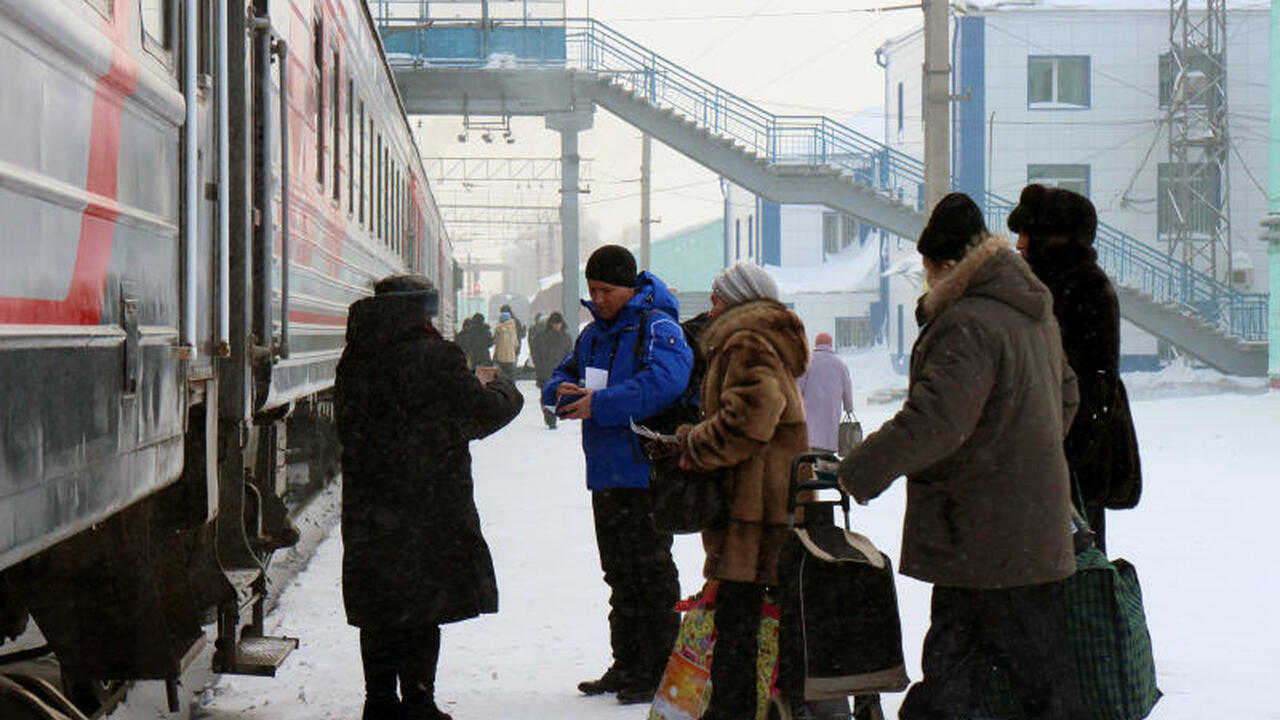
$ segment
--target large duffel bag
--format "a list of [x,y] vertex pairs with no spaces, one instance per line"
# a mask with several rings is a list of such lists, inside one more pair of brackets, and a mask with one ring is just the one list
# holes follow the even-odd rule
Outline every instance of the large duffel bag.
[[[1093,720],[1140,720],[1148,715],[1161,695],[1157,685],[1151,641],[1146,622],[1141,590],[1135,568],[1124,559],[1109,561],[1101,551],[1090,547],[1076,555],[1076,572],[1066,581],[1067,629],[1069,643],[1076,662],[1083,698]],[[996,669],[985,697],[983,717],[1016,719],[1027,717],[1006,676]]]

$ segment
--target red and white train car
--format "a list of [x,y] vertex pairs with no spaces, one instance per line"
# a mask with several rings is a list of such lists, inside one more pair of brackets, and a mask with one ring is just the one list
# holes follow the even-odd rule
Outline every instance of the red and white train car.
[[219,671],[271,673],[293,642],[261,636],[264,569],[272,551],[296,541],[289,504],[289,477],[323,481],[337,473],[337,448],[327,403],[343,345],[346,309],[384,275],[411,271],[428,275],[440,286],[445,328],[452,327],[454,267],[447,238],[370,15],[362,0],[3,0],[0,4],[0,235],[0,631],[15,636],[30,613],[60,663],[69,693],[85,707],[102,680],[176,679],[210,616],[218,619],[215,666]]

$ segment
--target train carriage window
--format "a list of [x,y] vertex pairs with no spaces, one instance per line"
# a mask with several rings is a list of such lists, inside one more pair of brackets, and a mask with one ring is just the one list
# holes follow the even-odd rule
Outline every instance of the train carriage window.
[[315,91],[315,104],[316,112],[315,125],[316,149],[316,182],[323,186],[325,178],[325,162],[324,153],[325,129],[324,62],[323,27],[321,19],[316,19],[313,28],[313,62],[314,66],[313,75]]
[[353,216],[355,212],[355,127],[355,117],[354,82],[348,77],[347,88],[347,129],[348,151],[347,163],[348,193],[348,215]]
[[373,155],[371,159],[370,175],[371,187],[370,212],[371,233],[375,239],[381,240],[380,217],[380,200],[381,182],[380,178],[381,160],[381,136],[374,134],[374,126],[371,121],[371,148]]
[[359,107],[360,146],[359,151],[359,206],[358,210],[359,222],[363,226],[365,222],[365,211],[367,186],[366,179],[366,151],[365,117],[364,104],[361,100]]
[[172,24],[172,4],[167,0],[140,0],[140,14],[145,43],[167,51],[171,48]]
[[332,67],[331,71],[332,83],[331,91],[332,119],[332,175],[333,181],[332,198],[336,203],[340,203],[341,196],[340,171],[341,148],[340,95],[341,84],[340,59],[339,52],[335,49],[332,56]]
[[106,19],[110,20],[113,16],[114,11],[113,0],[86,0],[88,4],[98,10],[101,15]]

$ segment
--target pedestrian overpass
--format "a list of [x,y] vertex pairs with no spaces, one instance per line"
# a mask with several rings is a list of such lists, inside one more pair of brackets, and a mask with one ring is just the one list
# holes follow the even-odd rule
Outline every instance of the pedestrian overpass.
[[[562,138],[562,222],[567,266],[578,257],[578,133],[591,127],[595,107],[601,107],[723,177],[775,203],[821,204],[898,236],[914,239],[923,227],[923,163],[827,117],[774,114],[698,76],[601,23],[590,19],[523,20],[519,21],[430,20],[381,15],[377,18],[388,57],[409,115],[541,116]],[[1267,372],[1267,295],[1243,293],[1101,222],[1095,243],[1100,264],[1116,284],[1123,318],[1211,366],[1231,374],[1261,376]],[[1000,228],[1015,203],[987,192],[981,199],[991,227]],[[565,272],[565,302],[578,298],[576,273]]]

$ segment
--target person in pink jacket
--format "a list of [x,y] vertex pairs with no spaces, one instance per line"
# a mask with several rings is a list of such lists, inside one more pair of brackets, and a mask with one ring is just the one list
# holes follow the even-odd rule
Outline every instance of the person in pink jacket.
[[807,422],[809,443],[813,448],[835,452],[838,447],[838,430],[842,407],[844,412],[853,412],[852,386],[850,372],[844,362],[834,353],[832,336],[824,331],[816,336],[809,368],[806,373],[796,380],[802,393]]

